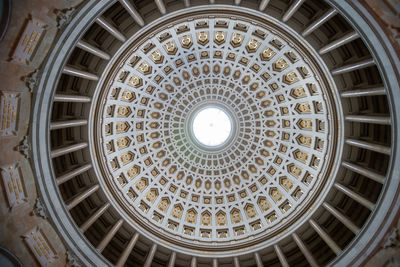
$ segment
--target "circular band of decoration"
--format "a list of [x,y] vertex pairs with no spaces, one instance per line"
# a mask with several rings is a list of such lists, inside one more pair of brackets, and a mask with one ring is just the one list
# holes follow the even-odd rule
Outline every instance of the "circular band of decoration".
[[[341,155],[342,139],[340,129],[342,119],[337,115],[336,88],[322,60],[296,33],[275,24],[273,19],[258,18],[251,14],[229,10],[207,10],[215,15],[210,17],[188,9],[186,13],[148,26],[148,31],[132,39],[119,50],[110,62],[99,83],[91,111],[90,131],[93,163],[101,184],[110,199],[121,207],[120,211],[123,217],[150,238],[157,237],[172,244],[206,253],[239,249],[243,251],[270,244],[294,230],[297,226],[290,224],[295,220],[304,220],[324,197],[333,182]],[[223,103],[233,124],[231,136],[221,144],[223,148],[207,150],[193,142],[190,131],[193,115],[210,103]]]

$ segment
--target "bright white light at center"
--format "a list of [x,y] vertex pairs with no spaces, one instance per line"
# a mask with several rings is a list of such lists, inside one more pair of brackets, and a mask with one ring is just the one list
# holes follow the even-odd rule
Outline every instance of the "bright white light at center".
[[231,121],[227,114],[222,110],[218,108],[205,108],[198,113],[195,117],[193,121],[193,132],[197,140],[202,144],[208,146],[217,146],[222,144],[229,138],[231,131],[232,126]]

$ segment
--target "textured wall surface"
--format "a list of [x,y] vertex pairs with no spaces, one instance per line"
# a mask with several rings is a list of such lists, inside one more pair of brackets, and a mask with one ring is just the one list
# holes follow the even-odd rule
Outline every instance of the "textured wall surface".
[[400,1],[396,0],[384,0],[380,1],[372,0],[364,0],[361,1],[374,17],[380,24],[387,35],[391,41],[396,50],[397,53],[400,57]]
[[[41,65],[50,49],[63,20],[62,11],[77,5],[79,1],[56,0],[52,1],[35,0],[31,1],[17,0],[12,2],[12,11],[9,26],[3,40],[0,43],[0,62],[1,100],[4,107],[1,112],[2,120],[2,127],[7,128],[7,121],[4,116],[14,105],[16,110],[11,110],[10,118],[15,121],[14,131],[0,136],[0,147],[1,151],[0,162],[1,173],[0,208],[0,246],[5,247],[17,256],[25,266],[53,265],[60,266],[66,266],[66,249],[46,217],[46,212],[37,201],[38,196],[32,171],[29,161],[29,133],[29,123],[31,108],[31,100],[35,93],[32,89],[35,81],[35,72]],[[17,100],[10,106],[4,97],[6,94],[16,96]],[[26,52],[27,61],[19,61],[15,55]],[[16,201],[15,194],[19,197],[23,194],[24,199]],[[36,35],[41,29],[40,36]],[[40,25],[35,24],[40,21]],[[29,29],[33,27],[33,31]]]

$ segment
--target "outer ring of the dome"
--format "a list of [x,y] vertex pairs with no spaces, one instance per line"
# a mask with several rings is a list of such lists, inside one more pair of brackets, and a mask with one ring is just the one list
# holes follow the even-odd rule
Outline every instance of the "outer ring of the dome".
[[[105,259],[86,239],[73,221],[60,196],[59,190],[55,182],[55,174],[51,163],[49,141],[49,128],[51,108],[56,86],[61,75],[61,71],[77,40],[89,27],[96,17],[112,5],[113,1],[103,0],[101,1],[92,1],[79,10],[59,37],[47,59],[47,63],[42,68],[42,73],[35,95],[31,127],[32,133],[32,164],[39,190],[42,196],[42,200],[56,229],[67,245],[85,265],[105,266],[109,264]],[[387,45],[390,42],[378,25],[368,16],[368,12],[359,4],[350,4],[344,1],[339,3],[335,1],[329,1],[341,15],[345,16],[352,25],[356,29],[373,53],[378,68],[383,75],[385,85],[389,98],[392,120],[392,157],[398,155],[400,150],[400,145],[395,134],[399,132],[400,118],[392,110],[400,110],[400,102],[396,101],[400,96],[398,85],[398,80],[391,77],[399,77],[399,71],[394,67],[400,65],[399,60],[392,47]],[[350,247],[329,265],[342,265],[352,261],[356,266],[364,261],[370,252],[381,239],[391,225],[392,219],[396,214],[391,211],[399,208],[399,190],[393,190],[399,186],[399,168],[394,167],[399,165],[399,158],[390,161],[384,191],[377,203],[377,211],[368,219],[358,238],[355,238]],[[169,245],[168,243],[163,242],[160,244]],[[251,10],[256,14],[258,11]]]
[[[312,71],[319,74],[321,80],[324,93],[332,105],[327,105],[329,112],[333,117],[328,130],[331,142],[327,151],[327,155],[333,155],[334,159],[330,159],[323,171],[318,175],[325,178],[314,185],[318,190],[314,191],[313,196],[307,199],[302,205],[302,211],[297,213],[288,220],[283,227],[257,238],[253,238],[244,244],[234,242],[229,245],[220,245],[213,247],[206,245],[200,245],[185,241],[177,242],[174,235],[163,233],[163,229],[156,230],[151,226],[140,216],[132,211],[132,207],[121,199],[113,197],[118,195],[119,189],[107,179],[99,179],[99,183],[105,192],[108,199],[119,212],[124,219],[128,222],[140,233],[154,241],[195,256],[208,256],[223,257],[235,255],[241,255],[253,252],[270,245],[288,236],[312,216],[313,212],[325,198],[332,186],[339,168],[343,145],[343,121],[340,103],[333,101],[339,99],[338,92],[329,71],[318,54],[312,47],[304,45],[308,43],[295,31],[279,22],[274,18],[247,8],[236,9],[232,6],[222,5],[201,6],[185,8],[185,13],[176,11],[152,22],[122,45],[108,64],[99,80],[93,99],[98,103],[104,103],[105,92],[104,87],[108,86],[116,77],[118,73],[116,69],[120,67],[120,62],[124,62],[133,55],[134,51],[133,47],[137,47],[147,40],[141,37],[161,30],[159,25],[168,25],[168,23],[196,15],[209,15],[210,13],[240,16],[251,22],[257,17],[259,23],[264,23],[272,27],[278,27],[280,32],[286,34],[279,37],[286,41],[292,42],[301,47],[301,53],[306,54],[313,64]],[[97,136],[90,140],[90,149],[93,160],[94,169],[98,177],[111,177],[112,175],[107,168],[96,159],[97,155],[103,154],[103,147],[93,140],[101,140],[100,121],[95,119],[102,111],[102,104],[91,107],[89,119],[89,136]]]
[[382,76],[388,98],[391,116],[391,138],[392,148],[390,154],[391,158],[386,176],[387,180],[376,204],[375,211],[364,225],[357,237],[353,239],[346,252],[339,255],[329,266],[337,266],[350,265],[357,266],[363,264],[365,261],[382,240],[392,225],[396,213],[391,211],[400,209],[400,178],[400,167],[400,143],[398,139],[400,131],[400,116],[393,111],[399,110],[400,106],[400,89],[398,85],[400,78],[400,74],[399,69],[395,67],[400,65],[400,60],[395,51],[391,45],[387,35],[381,29],[376,20],[370,15],[368,10],[359,2],[347,1],[337,1],[329,0],[329,3],[342,15],[346,18],[360,35],[366,44],[372,55]]
[[[205,152],[209,152],[210,153],[220,151],[228,147],[235,139],[237,135],[238,125],[239,125],[238,121],[233,112],[228,106],[221,102],[217,101],[206,101],[201,103],[194,107],[188,115],[185,123],[186,127],[185,127],[187,138],[199,148]],[[221,144],[213,146],[204,145],[197,139],[193,131],[193,123],[195,118],[198,113],[207,108],[216,108],[222,110],[228,117],[230,121],[231,125],[231,129],[228,137]]]
[[32,132],[32,164],[43,202],[46,207],[47,212],[57,230],[70,249],[71,249],[84,265],[89,266],[108,266],[109,262],[91,245],[77,226],[68,210],[65,206],[57,185],[55,172],[52,166],[50,146],[50,134],[49,129],[51,113],[56,86],[62,74],[62,70],[66,63],[68,57],[72,52],[76,43],[87,30],[95,19],[102,13],[115,3],[107,0],[93,1],[83,7],[75,16],[62,33],[48,57],[38,84],[31,122]]

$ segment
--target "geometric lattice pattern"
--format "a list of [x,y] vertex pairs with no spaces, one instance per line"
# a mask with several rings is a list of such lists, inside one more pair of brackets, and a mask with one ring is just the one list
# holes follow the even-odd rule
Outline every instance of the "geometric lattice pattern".
[[[112,83],[104,89],[104,103],[98,111],[99,130],[103,146],[100,150],[101,160],[107,170],[103,177],[111,180],[112,188],[117,189],[117,197],[130,206],[130,212],[151,228],[178,240],[197,240],[203,245],[229,244],[233,239],[240,243],[256,236],[265,236],[272,231],[285,226],[289,219],[306,209],[308,201],[324,183],[329,146],[329,131],[333,129],[329,102],[321,76],[309,55],[302,51],[298,45],[282,35],[275,34],[269,29],[238,19],[234,20],[224,17],[208,19],[200,17],[178,23],[172,27],[159,29],[152,37],[146,38],[121,61],[122,67],[114,73]],[[209,104],[220,106],[231,113],[235,125],[233,141],[216,151],[205,150],[194,142],[188,127],[191,114],[200,106]]]

